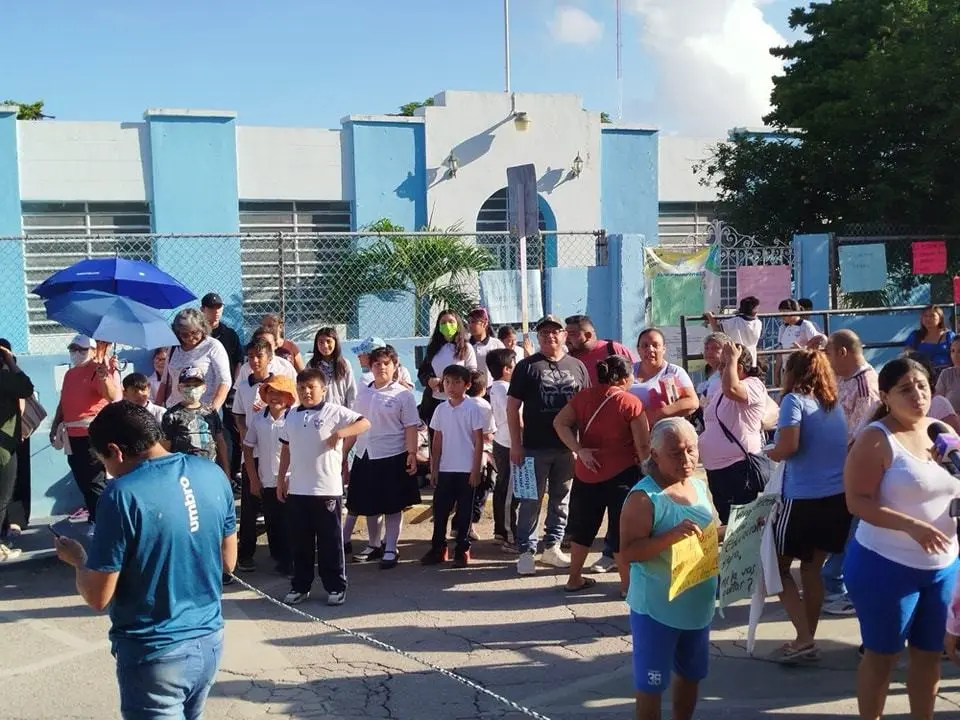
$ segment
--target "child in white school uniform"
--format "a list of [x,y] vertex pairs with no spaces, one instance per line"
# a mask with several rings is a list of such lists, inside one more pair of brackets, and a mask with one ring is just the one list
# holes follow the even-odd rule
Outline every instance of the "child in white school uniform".
[[278,476],[282,446],[280,440],[288,413],[296,399],[296,385],[289,377],[274,375],[259,384],[258,394],[264,405],[262,410],[252,413],[247,423],[243,444],[243,456],[252,495],[260,498],[270,554],[276,565],[276,570],[283,575],[292,575],[293,564],[289,538],[289,529],[286,517],[286,504],[279,501],[277,495]]
[[[384,515],[385,534],[380,569],[391,569],[397,565],[399,556],[397,547],[402,525],[403,509],[421,502],[417,474],[418,431],[420,420],[414,393],[397,378],[398,357],[393,347],[387,345],[371,350],[369,357],[372,383],[360,387],[354,409],[370,421],[372,430],[358,437],[353,445],[354,455],[347,501],[348,513],[371,518]],[[369,546],[354,558],[360,561],[376,554],[379,547]]]
[[481,463],[481,478],[480,483],[475,490],[472,511],[470,536],[471,540],[479,540],[474,528],[475,523],[480,522],[487,498],[494,485],[493,440],[496,429],[495,421],[491,404],[486,398],[488,373],[485,367],[481,370],[471,372],[471,382],[467,392],[468,400],[477,404],[481,411],[485,420],[484,433],[484,451]]
[[470,560],[470,530],[474,491],[479,484],[484,441],[483,436],[487,426],[487,420],[478,404],[467,399],[466,391],[470,384],[471,371],[464,366],[450,365],[443,370],[442,387],[447,399],[438,405],[429,425],[434,432],[431,456],[431,483],[434,487],[433,508],[434,527],[431,548],[420,560],[423,565],[433,565],[445,562],[449,556],[445,530],[451,513],[456,506],[454,525],[456,534],[455,567],[466,567]]
[[292,546],[294,573],[290,590],[284,598],[285,603],[295,605],[309,598],[316,565],[329,605],[343,605],[347,586],[342,540],[341,516],[343,489],[343,441],[369,430],[370,422],[349,408],[324,402],[326,387],[323,370],[308,367],[297,375],[297,389],[301,404],[289,413],[280,436],[282,446],[278,475],[277,498],[285,503]]
[[510,477],[510,435],[507,417],[507,395],[516,361],[513,351],[506,349],[491,351],[486,357],[487,368],[494,379],[489,391],[490,400],[496,428],[493,441],[493,458],[496,471],[496,480],[493,495],[494,539],[508,552],[515,552],[517,513],[520,502],[508,496]]

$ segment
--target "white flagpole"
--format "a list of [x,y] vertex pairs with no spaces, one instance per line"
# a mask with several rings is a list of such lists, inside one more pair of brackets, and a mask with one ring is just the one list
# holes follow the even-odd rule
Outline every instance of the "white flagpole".
[[504,52],[505,74],[505,93],[511,93],[511,69],[510,56],[509,5],[509,0],[503,0],[504,26]]
[[618,112],[617,117],[618,121],[623,121],[623,85],[622,62],[622,11],[621,0],[617,0],[616,7],[616,54],[618,94]]

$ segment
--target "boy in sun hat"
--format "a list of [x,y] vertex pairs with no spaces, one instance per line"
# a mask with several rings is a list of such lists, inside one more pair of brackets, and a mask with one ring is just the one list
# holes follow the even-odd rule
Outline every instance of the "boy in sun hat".
[[278,474],[281,450],[280,436],[290,409],[296,401],[296,386],[293,380],[286,376],[274,375],[269,377],[260,384],[258,392],[265,407],[252,415],[248,423],[243,443],[243,457],[250,484],[250,492],[261,500],[269,550],[278,572],[286,576],[292,572],[292,558],[288,536],[289,532],[284,513],[285,506],[277,498]]
[[[370,368],[369,356],[375,349],[387,347],[386,341],[379,337],[369,337],[362,340],[352,347],[352,351],[357,357],[361,369],[360,384],[368,387],[374,380],[373,374]],[[408,370],[398,363],[395,380],[409,388],[414,388],[414,383]]]

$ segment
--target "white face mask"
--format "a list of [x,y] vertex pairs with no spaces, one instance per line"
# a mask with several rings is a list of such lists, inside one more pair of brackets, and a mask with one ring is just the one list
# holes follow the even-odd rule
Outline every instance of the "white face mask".
[[184,387],[180,389],[181,394],[186,401],[190,403],[199,402],[203,396],[205,388],[201,386],[197,387]]
[[89,359],[89,352],[87,351],[73,350],[69,352],[70,361],[72,366],[76,367],[81,365]]

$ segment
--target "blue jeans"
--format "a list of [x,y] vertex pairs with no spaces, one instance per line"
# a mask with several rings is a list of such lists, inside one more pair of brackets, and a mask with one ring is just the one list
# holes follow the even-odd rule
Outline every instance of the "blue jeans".
[[[843,574],[843,569],[845,553],[830,554],[821,571],[826,597],[846,594],[847,591],[844,583]],[[854,535],[859,519],[855,517],[851,525],[847,541],[848,548]]]
[[124,720],[152,720],[160,718],[176,718],[180,720],[196,720],[202,717],[205,702],[214,682],[220,661],[223,644],[223,629],[202,637],[178,643],[164,650],[157,656],[145,661],[141,659],[142,651],[118,644],[114,651],[117,662],[117,673],[121,704],[121,715]]
[[548,505],[545,523],[544,548],[561,545],[567,523],[570,493],[573,478],[574,460],[572,453],[567,448],[561,449],[525,450],[527,455],[534,458],[534,464],[538,496],[538,500],[520,499],[517,526],[517,544],[520,552],[536,552],[538,542],[537,527],[541,507],[545,495],[549,495]]

